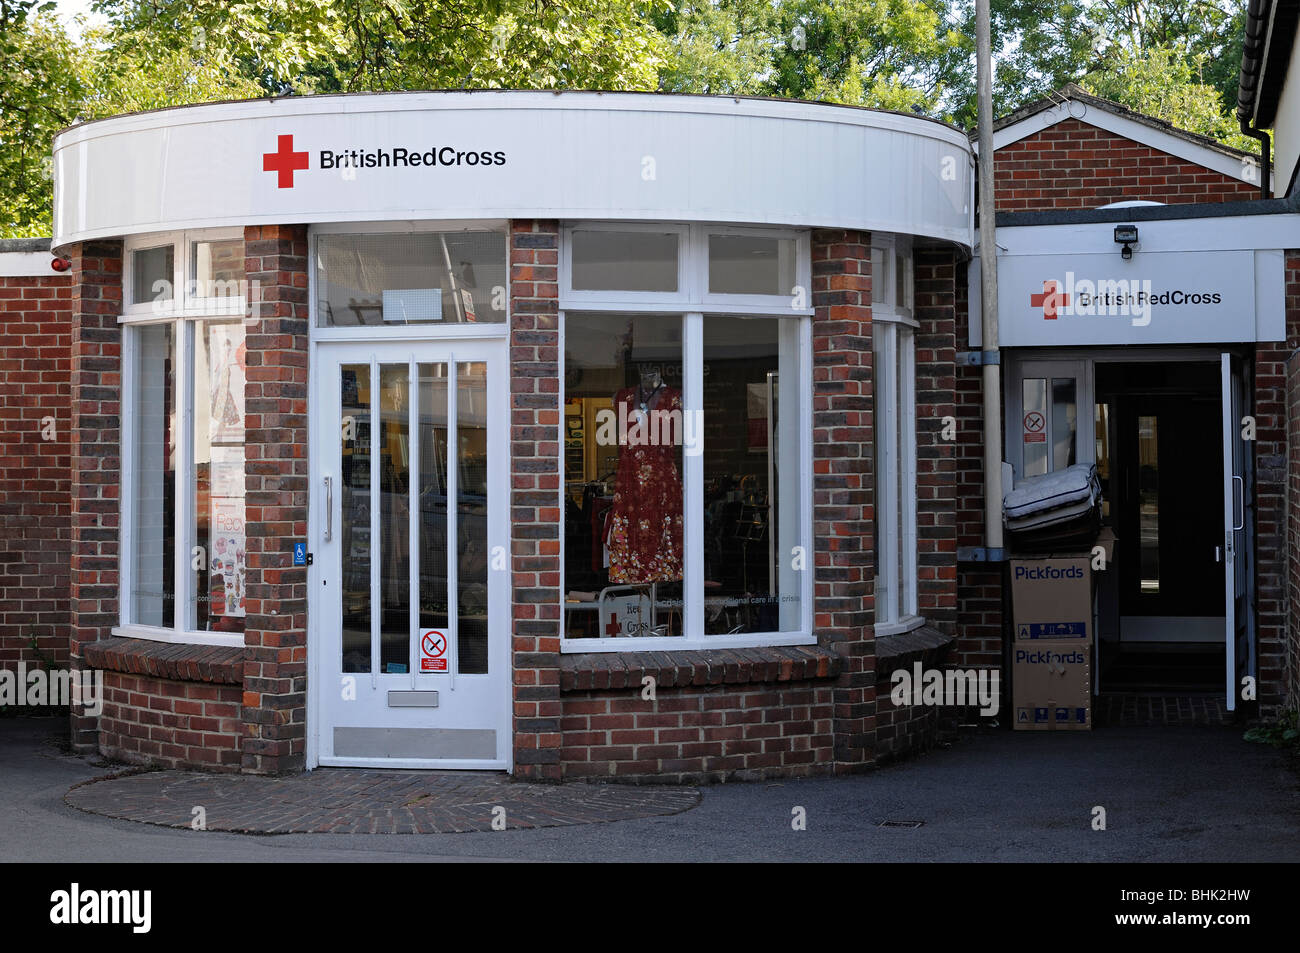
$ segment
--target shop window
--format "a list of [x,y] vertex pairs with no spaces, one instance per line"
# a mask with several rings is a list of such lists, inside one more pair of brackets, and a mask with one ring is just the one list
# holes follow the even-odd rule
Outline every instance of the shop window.
[[[691,296],[679,313],[654,313],[634,308],[579,310],[582,293],[563,299],[564,633],[566,652],[811,642],[811,565],[806,512],[811,449],[808,420],[809,325],[807,315],[791,314],[789,289],[808,280],[807,244],[800,236],[720,236],[692,226],[679,249],[682,273],[707,277],[683,291],[665,292],[664,304]],[[709,313],[709,296],[720,287],[725,293],[772,292],[769,314]],[[562,250],[572,256],[575,289],[581,249],[576,246]]]
[[189,291],[192,298],[197,300],[238,298],[245,295],[244,242],[240,239],[196,241],[192,243],[192,273],[194,277],[193,287]]
[[795,274],[797,243],[793,238],[779,238],[726,234],[712,234],[708,240],[708,290],[710,294],[753,294],[777,296],[794,294],[796,282]]
[[130,253],[131,281],[131,304],[141,308],[156,303],[169,303],[174,300],[175,271],[175,252],[172,243],[164,246],[136,249]]
[[872,320],[875,478],[876,622],[878,635],[920,625],[917,594],[917,539],[915,361],[915,322],[912,318],[912,278],[910,254],[905,246],[886,238],[884,247],[872,247],[873,309]]
[[800,583],[801,501],[799,322],[781,319],[710,316],[703,324],[703,426],[705,629],[707,634],[798,631],[802,597]]
[[685,438],[681,316],[606,314],[573,314],[566,318],[564,439],[565,443],[566,632],[568,637],[682,636],[682,586],[684,562],[682,457]]
[[186,537],[193,580],[187,591],[188,603],[184,627],[190,631],[243,632],[245,549],[244,523],[245,469],[244,442],[245,327],[241,322],[201,322],[193,325],[194,353],[191,405],[193,409],[192,468],[188,475],[192,505],[187,520],[190,529]]
[[314,237],[318,327],[396,326],[414,324],[504,323],[506,315],[506,235],[499,231],[458,231],[450,232],[358,233],[319,233]]
[[144,303],[133,293],[124,316],[124,405],[131,410],[123,419],[124,458],[132,462],[123,472],[122,616],[118,634],[169,641],[192,641],[208,644],[242,644],[245,610],[245,513],[244,400],[246,363],[242,240],[237,233],[198,237],[178,232],[170,245],[127,249],[132,289],[180,262],[182,267],[167,287],[183,289],[164,307],[132,311]]
[[145,626],[171,626],[174,612],[175,526],[171,516],[175,509],[177,422],[177,358],[173,323],[128,330],[135,340],[135,392],[129,396],[135,443],[130,452],[134,482],[132,499],[134,518],[131,528],[130,573],[133,581],[128,598],[128,617]]
[[594,230],[576,229],[570,235],[572,287],[575,291],[677,292],[679,283],[679,235],[671,232]]

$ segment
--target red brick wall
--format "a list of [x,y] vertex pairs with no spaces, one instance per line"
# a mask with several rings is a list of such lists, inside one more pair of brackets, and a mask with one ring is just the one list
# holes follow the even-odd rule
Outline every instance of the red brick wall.
[[812,237],[813,363],[813,534],[816,541],[814,626],[821,643],[837,651],[842,667],[834,688],[834,759],[837,772],[854,770],[871,764],[875,709],[874,634],[874,579],[875,575],[871,289],[870,235],[852,230],[815,230]]
[[1254,368],[1255,380],[1253,412],[1257,426],[1255,443],[1257,574],[1258,679],[1261,713],[1269,714],[1284,704],[1295,705],[1300,698],[1295,686],[1295,653],[1287,646],[1294,641],[1296,629],[1287,617],[1297,612],[1294,600],[1289,600],[1288,590],[1294,583],[1295,549],[1288,546],[1288,525],[1297,519],[1295,508],[1300,505],[1300,497],[1288,496],[1288,432],[1300,411],[1300,405],[1288,403],[1288,369],[1300,344],[1300,251],[1286,252],[1286,342],[1256,345]]
[[929,625],[949,635],[955,633],[957,617],[956,439],[949,439],[955,422],[956,297],[957,253],[948,249],[918,249],[914,254],[915,314],[920,326],[915,333],[918,575],[918,609]]
[[114,671],[104,671],[104,707],[99,721],[101,754],[128,762],[173,767],[195,767],[234,772],[240,770],[241,694],[240,686],[171,680]]
[[282,773],[302,770],[306,761],[306,567],[293,567],[291,541],[307,539],[308,467],[308,342],[307,239],[306,226],[252,226],[245,229],[245,269],[251,296],[259,307],[246,335],[247,368],[245,449],[246,459],[246,617],[242,712],[245,736],[241,747],[243,771],[250,773]]
[[558,223],[546,221],[512,221],[510,239],[511,536],[513,698],[515,775],[528,778],[558,779],[561,775],[560,622],[560,534],[561,530],[559,417],[560,403],[558,309]]
[[826,773],[832,762],[832,685],[824,680],[789,683],[664,689],[656,700],[643,699],[639,684],[622,691],[566,693],[561,752],[565,777],[635,779],[685,783],[728,780],[753,780],[777,775],[787,777]]
[[1092,208],[1119,201],[1141,199],[1170,204],[1247,200],[1258,196],[1260,187],[1202,167],[1076,119],[1068,119],[997,150],[995,164],[997,208],[1000,212]]
[[[984,499],[982,369],[976,366],[960,365],[955,368],[954,408],[958,426],[955,453],[956,483],[954,490],[957,544],[959,548],[984,546]],[[983,666],[1001,667],[1002,659],[1001,645],[1003,620],[1001,567],[978,563],[963,563],[958,566],[957,642],[952,662],[962,667]],[[958,266],[955,293],[956,340],[960,349],[968,349],[969,331],[968,270],[969,262]]]
[[[71,262],[72,285],[71,312],[71,509],[70,662],[73,669],[84,669],[82,645],[108,637],[119,618],[119,574],[121,402],[121,329],[116,321],[122,310],[122,243],[118,241],[92,241],[65,247],[60,253]],[[76,751],[95,751],[98,741],[95,719],[74,709],[71,718],[71,740]]]
[[1286,570],[1284,589],[1287,609],[1285,639],[1281,648],[1283,688],[1291,708],[1300,705],[1300,352],[1291,355],[1286,367],[1287,499],[1285,534]]
[[[18,661],[42,659],[63,666],[68,662],[71,520],[70,411],[71,371],[70,345],[72,276],[52,273],[46,276],[0,278],[0,668],[15,668]],[[47,429],[46,418],[53,418],[52,428]]]

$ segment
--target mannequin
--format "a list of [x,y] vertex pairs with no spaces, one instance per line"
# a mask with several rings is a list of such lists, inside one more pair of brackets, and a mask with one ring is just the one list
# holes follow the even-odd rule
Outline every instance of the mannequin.
[[[664,384],[658,367],[642,367],[638,385],[620,390],[613,397],[620,422],[627,421],[627,432],[620,434],[620,450],[608,534],[610,584],[645,584],[682,579],[682,487],[676,461],[677,447],[680,443],[681,392]],[[663,417],[675,411],[674,417]]]

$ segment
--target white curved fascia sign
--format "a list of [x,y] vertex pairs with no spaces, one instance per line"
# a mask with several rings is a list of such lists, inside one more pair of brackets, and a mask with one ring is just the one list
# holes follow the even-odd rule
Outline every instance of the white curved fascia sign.
[[55,247],[81,240],[184,228],[389,220],[528,218],[711,222],[866,229],[924,236],[972,245],[971,152],[966,136],[949,126],[920,118],[831,105],[756,99],[592,93],[451,92],[309,97],[213,104],[124,116],[74,127],[55,137]]

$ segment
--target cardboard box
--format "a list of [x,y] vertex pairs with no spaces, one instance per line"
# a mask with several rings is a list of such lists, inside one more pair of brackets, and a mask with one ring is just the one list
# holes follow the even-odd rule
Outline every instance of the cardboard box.
[[1092,689],[1091,666],[1092,645],[1074,640],[1058,641],[1017,641],[1012,644],[1012,692],[1013,725],[1015,730],[1090,730]]
[[1073,556],[1014,559],[1010,561],[1013,623],[1016,641],[1058,640],[1069,639],[1091,646],[1093,634],[1093,612],[1091,562],[1090,554]]

